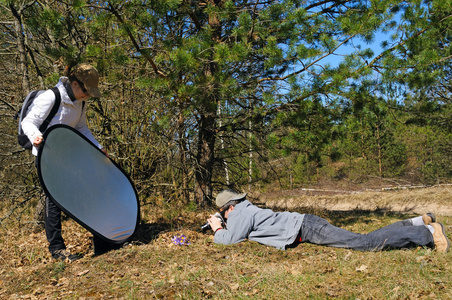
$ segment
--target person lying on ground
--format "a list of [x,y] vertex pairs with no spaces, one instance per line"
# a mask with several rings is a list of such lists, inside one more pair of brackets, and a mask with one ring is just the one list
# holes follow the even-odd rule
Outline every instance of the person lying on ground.
[[326,220],[313,214],[302,214],[294,212],[275,212],[269,209],[263,209],[256,206],[246,199],[247,193],[239,194],[232,190],[222,190],[216,198],[216,204],[224,220],[224,228],[219,218],[212,216],[207,220],[213,230],[215,243],[227,245],[241,242],[247,239],[283,250],[294,247],[302,243],[309,243],[325,246],[352,249],[362,251],[379,251],[389,249],[401,249],[417,247],[427,247],[443,253],[449,250],[450,244],[443,225],[436,222],[436,217],[432,212],[410,219],[397,222],[366,234],[355,233],[332,225]]

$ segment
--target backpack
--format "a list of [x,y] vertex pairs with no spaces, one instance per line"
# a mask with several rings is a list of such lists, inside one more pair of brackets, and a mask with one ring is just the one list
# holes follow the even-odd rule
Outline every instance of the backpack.
[[[29,107],[37,97],[45,91],[43,89],[38,91],[33,91],[29,93],[25,99],[21,109],[16,114],[14,118],[17,119],[19,118],[18,131],[18,143],[24,148],[30,150],[32,149],[32,143],[24,133],[21,124],[22,120],[27,116]],[[49,124],[52,119],[56,114],[59,108],[61,101],[61,96],[59,91],[57,87],[51,89],[54,93],[56,97],[55,102],[49,114],[40,126],[39,129],[42,133],[46,130]]]

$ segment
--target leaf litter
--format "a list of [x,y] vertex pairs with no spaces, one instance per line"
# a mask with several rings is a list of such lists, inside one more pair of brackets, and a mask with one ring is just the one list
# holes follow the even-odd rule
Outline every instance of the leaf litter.
[[[204,234],[198,228],[212,212],[184,212],[172,220],[166,220],[163,213],[157,211],[154,216],[146,215],[135,240],[122,248],[93,258],[91,234],[69,218],[63,222],[63,232],[68,248],[74,253],[82,253],[86,256],[73,263],[52,261],[47,252],[47,242],[43,231],[34,232],[24,227],[3,229],[0,253],[0,298],[11,299],[142,299],[169,299],[202,298],[231,299],[247,297],[268,298],[292,298],[300,297],[377,299],[375,298],[446,299],[451,293],[452,271],[450,253],[444,255],[420,248],[407,251],[361,252],[303,244],[293,249],[282,251],[247,241],[238,245],[223,246],[214,244],[210,233]],[[310,212],[314,212],[345,228],[355,231],[369,231],[414,214],[408,212],[402,213],[363,211],[337,212],[310,208]],[[441,219],[450,230],[452,218],[440,215]]]

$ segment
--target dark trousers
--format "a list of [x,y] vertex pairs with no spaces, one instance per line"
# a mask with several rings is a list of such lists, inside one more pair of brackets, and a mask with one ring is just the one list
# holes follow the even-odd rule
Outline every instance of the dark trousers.
[[63,237],[62,238],[61,214],[61,210],[46,196],[45,217],[45,230],[47,239],[49,243],[48,249],[52,253],[58,250],[66,249]]
[[[49,248],[50,253],[66,248],[62,235],[61,216],[61,210],[46,196],[45,226],[46,236],[49,243]],[[93,235],[93,243],[95,255],[99,255],[109,251],[113,249],[119,249],[122,245],[117,245],[110,243],[95,235]]]
[[[61,211],[46,195],[45,202],[45,230],[47,239],[49,243],[48,249],[52,253],[58,250],[66,249],[63,237],[62,236],[61,215]],[[35,160],[35,165],[37,168],[37,160]]]
[[[62,234],[61,209],[46,196],[45,207],[45,230],[47,239],[49,243],[48,250],[52,253],[58,250],[66,249],[66,248]],[[109,251],[113,249],[119,249],[122,245],[113,244],[106,241],[95,235],[93,235],[93,243],[95,255],[99,255]]]

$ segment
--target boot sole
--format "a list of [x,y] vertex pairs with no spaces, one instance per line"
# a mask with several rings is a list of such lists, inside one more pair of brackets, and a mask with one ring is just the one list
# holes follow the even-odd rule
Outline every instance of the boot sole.
[[446,249],[444,253],[447,253],[449,250],[450,246],[450,242],[448,238],[447,237],[444,226],[442,223],[438,223],[441,227],[442,232],[446,240],[447,244],[447,245]]
[[434,213],[427,213],[426,215],[430,217],[432,221],[431,222],[431,223],[435,223],[436,221],[436,217]]

